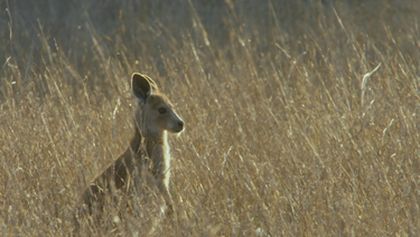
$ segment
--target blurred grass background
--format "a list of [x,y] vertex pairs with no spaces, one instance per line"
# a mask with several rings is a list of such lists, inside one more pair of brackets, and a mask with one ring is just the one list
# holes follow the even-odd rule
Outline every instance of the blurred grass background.
[[[157,81],[185,120],[187,128],[180,138],[171,138],[173,159],[172,191],[178,215],[177,221],[163,221],[151,232],[143,220],[157,217],[127,213],[111,228],[101,227],[84,229],[81,236],[145,236],[399,236],[420,236],[419,88],[420,72],[420,3],[414,0],[322,1],[269,1],[230,0],[116,1],[57,1],[1,0],[0,5],[0,220],[0,236],[69,236],[74,226],[71,217],[77,198],[88,182],[125,149],[132,134],[132,114],[129,78],[133,71],[145,72]],[[116,207],[110,207],[108,215],[114,213]],[[376,72],[366,75],[379,65]]]

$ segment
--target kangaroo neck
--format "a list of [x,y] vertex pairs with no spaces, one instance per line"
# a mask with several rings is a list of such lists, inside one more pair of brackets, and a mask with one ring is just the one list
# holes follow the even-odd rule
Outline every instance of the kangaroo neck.
[[152,136],[146,136],[145,135],[144,140],[146,151],[150,159],[154,161],[160,162],[160,161],[165,159],[165,156],[167,148],[167,136],[166,131],[164,131],[160,134],[159,134]]
[[135,153],[138,153],[140,149],[142,141],[142,135],[136,125],[135,128],[134,134],[130,142],[130,150]]

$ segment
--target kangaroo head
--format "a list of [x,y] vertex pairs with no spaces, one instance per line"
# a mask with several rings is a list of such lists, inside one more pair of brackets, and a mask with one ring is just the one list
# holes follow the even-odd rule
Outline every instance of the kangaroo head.
[[159,92],[157,85],[152,79],[145,75],[138,73],[133,73],[131,80],[131,84],[133,93],[136,98],[137,108],[135,112],[135,117],[136,123],[143,135],[148,136],[160,136],[165,130],[173,133],[180,133],[184,128],[184,121],[178,116],[168,98]]

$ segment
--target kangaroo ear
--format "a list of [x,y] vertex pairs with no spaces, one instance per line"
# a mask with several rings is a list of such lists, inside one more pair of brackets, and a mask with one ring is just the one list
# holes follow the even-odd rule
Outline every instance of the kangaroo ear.
[[159,91],[159,89],[156,82],[149,77],[150,76],[144,75],[142,76],[146,79],[147,79],[151,87],[152,91],[157,92],[155,91]]
[[152,92],[152,88],[147,76],[143,75],[139,73],[133,73],[131,80],[131,84],[133,92],[134,95],[139,99],[144,102],[151,94]]

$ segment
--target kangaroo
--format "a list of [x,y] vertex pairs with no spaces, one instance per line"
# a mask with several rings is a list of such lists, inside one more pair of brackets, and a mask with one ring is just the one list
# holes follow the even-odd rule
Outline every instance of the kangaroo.
[[126,151],[116,160],[111,164],[98,176],[89,185],[82,195],[81,200],[83,205],[82,209],[90,215],[97,215],[103,211],[106,195],[113,194],[116,192],[128,192],[136,183],[133,181],[146,176],[153,179],[158,191],[162,196],[167,206],[167,215],[173,213],[173,203],[171,195],[169,191],[170,167],[170,162],[171,158],[169,148],[167,132],[176,133],[180,133],[184,128],[184,122],[173,109],[173,106],[165,95],[160,93],[156,84],[152,79],[145,75],[138,73],[134,73],[131,78],[131,84],[132,92],[136,100],[134,114],[134,134]]

